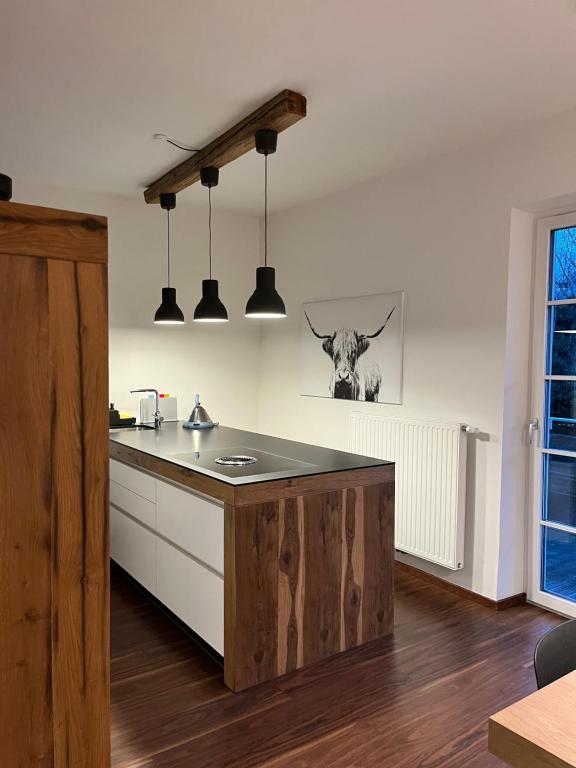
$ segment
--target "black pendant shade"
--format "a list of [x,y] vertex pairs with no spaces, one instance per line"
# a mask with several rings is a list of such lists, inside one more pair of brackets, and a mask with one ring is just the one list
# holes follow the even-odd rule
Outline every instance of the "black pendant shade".
[[154,321],[157,324],[163,324],[180,325],[185,323],[184,316],[176,301],[176,289],[171,287],[164,287],[162,290],[162,302],[155,314]]
[[264,266],[258,267],[256,271],[256,288],[246,304],[245,317],[265,319],[280,318],[286,317],[286,308],[284,302],[275,287],[275,269],[267,265],[268,238],[267,234],[268,226],[268,180],[267,165],[268,155],[276,152],[277,142],[277,132],[269,129],[262,129],[255,132],[255,143],[257,152],[265,156],[264,197]]
[[208,220],[209,242],[209,279],[202,280],[202,297],[195,309],[193,318],[194,322],[215,323],[228,322],[228,313],[218,294],[218,281],[212,278],[212,217],[211,188],[217,186],[219,179],[219,169],[215,167],[203,167],[201,171],[201,184],[208,188],[209,215]]
[[275,285],[275,269],[271,267],[266,266],[262,267],[258,267],[256,271],[256,288],[246,304],[245,316],[264,319],[275,318],[281,318],[286,316],[286,310],[284,302],[276,290]]
[[154,319],[154,324],[173,325],[180,325],[185,324],[185,319],[183,313],[179,307],[176,300],[176,289],[170,286],[170,210],[174,209],[176,205],[176,197],[174,193],[164,193],[160,194],[160,207],[167,211],[167,276],[168,286],[162,289],[162,301],[155,314]]
[[202,297],[194,312],[194,321],[199,322],[224,322],[228,321],[228,313],[218,294],[218,281],[213,279],[204,279],[202,282]]
[[0,173],[0,201],[5,202],[11,200],[12,196],[12,178],[4,174]]

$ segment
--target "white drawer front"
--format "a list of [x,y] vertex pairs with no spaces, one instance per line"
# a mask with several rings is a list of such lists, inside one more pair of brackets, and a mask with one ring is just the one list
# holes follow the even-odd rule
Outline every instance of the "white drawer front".
[[223,579],[207,569],[188,556],[161,539],[157,539],[157,597],[192,629],[222,655],[224,651],[224,586]]
[[110,541],[111,557],[133,577],[152,593],[156,594],[156,580],[155,576],[156,564],[156,547],[157,537],[152,533],[114,507],[110,507]]
[[110,463],[110,479],[122,486],[135,493],[154,503],[156,502],[156,480],[152,477],[144,472],[133,468],[111,458]]
[[155,530],[156,527],[156,505],[152,502],[112,480],[110,480],[110,502]]
[[157,529],[159,533],[219,572],[223,574],[224,546],[224,512],[222,504],[208,500],[198,495],[180,489],[167,483],[157,481]]

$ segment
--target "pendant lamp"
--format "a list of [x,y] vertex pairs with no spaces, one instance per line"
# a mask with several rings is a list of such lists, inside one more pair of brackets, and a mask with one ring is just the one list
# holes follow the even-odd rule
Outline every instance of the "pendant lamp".
[[181,325],[185,324],[184,316],[176,301],[176,289],[170,286],[170,210],[174,209],[176,205],[176,195],[173,193],[160,193],[160,204],[162,209],[167,211],[167,287],[162,288],[162,301],[155,314],[154,321],[155,324],[171,325]]
[[264,155],[265,160],[264,165],[265,172],[264,177],[264,266],[257,267],[256,274],[256,289],[247,302],[245,313],[246,317],[265,319],[286,317],[286,310],[284,302],[275,287],[275,268],[267,266],[268,236],[267,238],[268,220],[268,155],[276,152],[277,142],[277,132],[270,129],[261,129],[255,133],[255,142],[257,152]]
[[208,196],[209,210],[208,221],[209,243],[209,279],[202,280],[202,297],[194,312],[194,322],[219,323],[228,321],[228,313],[218,294],[218,281],[212,278],[212,216],[211,189],[217,185],[219,180],[219,169],[215,167],[206,167],[201,169],[201,184],[208,188]]
[[10,201],[12,197],[12,178],[7,175],[0,173],[0,201],[5,202]]

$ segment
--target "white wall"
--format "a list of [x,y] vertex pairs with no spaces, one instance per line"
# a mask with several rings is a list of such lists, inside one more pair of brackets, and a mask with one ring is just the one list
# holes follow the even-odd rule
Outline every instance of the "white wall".
[[187,418],[193,406],[195,391],[200,392],[211,417],[228,425],[249,429],[256,428],[260,326],[243,317],[245,302],[253,289],[258,255],[258,222],[255,217],[220,211],[214,201],[213,227],[214,277],[220,280],[220,295],[226,305],[231,319],[226,326],[192,323],[193,310],[201,295],[201,279],[207,276],[207,213],[205,209],[179,204],[171,214],[172,248],[172,283],[177,289],[178,302],[188,321],[185,327],[154,327],[153,316],[160,301],[166,274],[166,214],[157,206],[148,206],[142,200],[22,184],[14,180],[14,201],[101,214],[108,217],[109,239],[110,399],[122,410],[138,413],[138,396],[129,394],[130,389],[150,386],[177,396],[180,418]]
[[[576,111],[527,129],[393,173],[372,182],[275,215],[270,223],[270,263],[277,267],[277,285],[288,306],[289,318],[281,323],[265,325],[262,348],[259,427],[264,432],[345,449],[349,443],[349,414],[355,409],[379,414],[465,422],[478,426],[484,435],[470,441],[467,499],[466,565],[462,572],[452,573],[406,556],[405,560],[494,599],[524,590],[524,524],[526,501],[522,492],[524,459],[518,452],[521,445],[520,427],[526,414],[528,327],[523,324],[530,301],[531,240],[522,211],[512,215],[512,209],[553,208],[557,198],[576,192]],[[303,301],[402,290],[407,294],[404,369],[404,402],[403,406],[346,403],[299,396],[299,307]],[[508,287],[508,268],[517,284]],[[514,316],[506,317],[508,301]],[[501,485],[502,468],[508,474]]]
[[[524,589],[525,449],[520,431],[527,415],[527,361],[532,250],[529,212],[546,212],[561,207],[576,208],[576,116],[576,111],[530,128],[393,173],[366,184],[272,216],[270,231],[270,263],[276,266],[278,287],[289,308],[287,320],[256,325],[243,318],[243,306],[253,286],[259,236],[257,219],[215,210],[215,267],[232,321],[226,328],[189,326],[185,329],[156,328],[151,321],[164,282],[165,222],[161,211],[136,200],[15,184],[15,200],[97,213],[109,216],[110,248],[110,396],[122,410],[137,407],[128,389],[150,385],[179,396],[181,418],[189,415],[195,390],[203,393],[211,416],[227,424],[342,449],[349,447],[349,414],[354,410],[465,422],[479,426],[483,436],[470,440],[467,499],[466,567],[454,574],[404,555],[405,560],[492,598],[501,598]],[[299,307],[303,301],[398,290],[407,292],[403,406],[355,404],[299,396]],[[182,308],[191,318],[206,265],[206,211],[181,204],[173,214],[173,276]]]

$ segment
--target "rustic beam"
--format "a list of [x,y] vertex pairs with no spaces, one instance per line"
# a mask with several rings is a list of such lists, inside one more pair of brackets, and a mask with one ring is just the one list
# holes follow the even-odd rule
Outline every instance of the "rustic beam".
[[200,180],[200,168],[208,166],[214,166],[220,168],[253,149],[255,144],[254,136],[257,129],[266,128],[281,132],[306,116],[306,97],[290,90],[283,90],[278,94],[203,148],[152,183],[144,192],[145,202],[150,203],[158,203],[160,193],[167,192],[177,193]]

